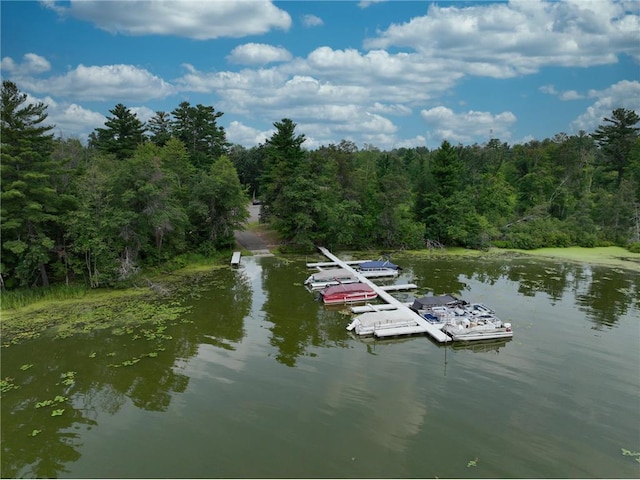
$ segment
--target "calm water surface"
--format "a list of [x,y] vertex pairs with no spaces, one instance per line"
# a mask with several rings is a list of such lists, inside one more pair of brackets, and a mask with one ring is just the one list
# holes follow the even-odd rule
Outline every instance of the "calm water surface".
[[2,376],[21,388],[2,392],[2,477],[119,478],[348,477],[601,478],[640,478],[640,463],[621,450],[640,451],[640,272],[528,258],[494,259],[393,257],[404,268],[399,283],[416,282],[420,291],[395,295],[408,302],[415,295],[451,293],[488,304],[514,326],[514,339],[503,343],[439,346],[424,336],[375,342],[351,338],[345,328],[350,319],[338,308],[326,308],[301,286],[308,273],[304,258],[244,257],[242,268],[215,271],[195,287],[189,314],[172,324],[151,325],[56,339],[51,335],[2,349]]

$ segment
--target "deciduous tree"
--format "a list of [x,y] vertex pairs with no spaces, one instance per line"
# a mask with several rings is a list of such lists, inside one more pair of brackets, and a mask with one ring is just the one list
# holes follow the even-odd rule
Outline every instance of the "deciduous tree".
[[236,170],[228,158],[224,155],[215,161],[208,172],[200,176],[192,190],[192,199],[190,207],[192,226],[199,233],[196,237],[201,249],[202,243],[210,245],[213,249],[223,248],[233,244],[234,230],[241,229],[249,214],[247,208],[248,197],[238,178]]

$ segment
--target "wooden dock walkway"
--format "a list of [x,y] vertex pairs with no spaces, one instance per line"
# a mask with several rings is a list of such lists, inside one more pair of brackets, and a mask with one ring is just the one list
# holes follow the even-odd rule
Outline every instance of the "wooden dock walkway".
[[[379,298],[383,300],[388,304],[397,307],[389,312],[395,312],[394,317],[398,317],[398,311],[402,312],[402,315],[416,323],[416,328],[412,331],[400,328],[389,328],[383,333],[385,329],[381,329],[377,336],[402,335],[417,333],[426,333],[435,340],[442,343],[451,341],[451,338],[443,332],[425,320],[419,315],[404,304],[391,295],[385,290],[374,283],[351,267],[347,262],[344,262],[323,247],[318,247],[320,252],[342,268],[349,270],[359,279],[359,281],[368,285],[375,290]],[[377,314],[384,315],[385,310],[380,310]]]
[[382,286],[378,287],[385,291],[394,291],[409,290],[416,289],[418,288],[416,284],[399,284],[397,285],[390,285]]
[[[332,267],[337,266],[337,262],[314,262],[312,263],[307,263],[307,268],[316,268],[321,269],[325,267]],[[353,260],[351,261],[345,261],[341,262],[350,265],[357,265],[363,263],[369,262],[371,260]]]

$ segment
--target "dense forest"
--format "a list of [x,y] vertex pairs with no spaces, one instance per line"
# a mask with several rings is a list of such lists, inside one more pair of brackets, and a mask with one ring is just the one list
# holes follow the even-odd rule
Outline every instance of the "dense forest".
[[490,246],[530,249],[548,246],[588,246],[619,245],[638,250],[640,237],[640,116],[634,111],[619,107],[593,132],[571,136],[560,133],[549,139],[511,146],[495,138],[482,145],[462,146],[443,141],[438,149],[404,148],[384,152],[370,145],[360,150],[347,140],[310,151],[303,146],[305,138],[290,118],[273,123],[276,131],[264,144],[250,148],[230,144],[218,121],[223,114],[212,107],[183,102],[171,112],[158,112],[145,124],[128,108],[120,103],[111,110],[103,128],[95,129],[84,146],[78,139],[55,138],[47,121],[46,104],[30,102],[11,81],[3,81],[1,97],[1,251],[0,278],[3,288],[46,286],[55,283],[83,283],[92,287],[114,285],[146,267],[161,265],[191,252],[207,256],[234,246],[233,230],[243,228],[251,198],[259,198],[262,204],[262,221],[277,231],[287,248],[302,250],[321,244],[333,248],[423,248],[434,245],[486,248]]

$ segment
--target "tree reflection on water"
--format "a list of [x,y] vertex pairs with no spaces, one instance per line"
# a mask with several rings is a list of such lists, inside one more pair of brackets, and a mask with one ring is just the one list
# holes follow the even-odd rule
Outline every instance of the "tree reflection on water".
[[[53,334],[2,349],[2,379],[21,388],[10,390],[2,386],[2,477],[56,477],[64,475],[69,465],[80,460],[84,432],[98,428],[101,415],[114,416],[128,405],[144,411],[166,412],[177,395],[187,392],[191,379],[178,366],[196,357],[204,344],[234,354],[252,330],[261,329],[266,335],[257,348],[270,349],[275,353],[264,356],[288,367],[297,367],[300,357],[315,356],[320,348],[353,348],[354,340],[345,329],[348,319],[339,309],[327,309],[301,285],[308,274],[305,258],[245,259],[246,269],[220,269],[197,280],[197,291],[186,300],[190,312],[172,322],[161,322],[127,328],[98,331],[66,338],[54,338]],[[491,300],[501,305],[526,304],[525,300],[553,308],[557,304],[573,303],[597,329],[607,330],[615,326],[619,319],[637,310],[639,304],[640,274],[622,269],[529,258],[505,258],[415,257],[405,254],[393,260],[403,267],[402,280],[417,284],[420,291],[402,295],[453,294],[470,301],[478,301],[477,294],[490,292],[486,302],[498,310]],[[455,344],[450,347],[481,354],[499,353],[509,342],[502,342]],[[384,342],[359,339],[373,355]],[[36,408],[39,402],[57,398],[65,399],[44,407]],[[55,409],[65,409],[61,415],[51,416]]]

